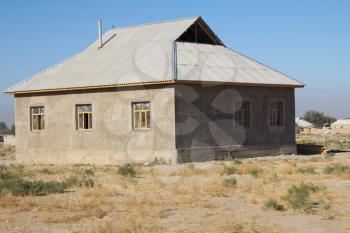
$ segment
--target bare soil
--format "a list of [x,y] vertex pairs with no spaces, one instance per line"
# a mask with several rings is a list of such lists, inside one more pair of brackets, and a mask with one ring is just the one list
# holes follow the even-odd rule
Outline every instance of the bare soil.
[[[64,193],[39,196],[27,196],[21,197],[4,194],[0,196],[0,232],[57,232],[61,233],[68,232],[238,232],[305,232],[309,233],[350,232],[350,172],[346,170],[337,173],[325,174],[323,169],[338,164],[350,167],[350,153],[338,153],[334,157],[314,156],[282,156],[222,162],[212,162],[178,165],[135,166],[136,177],[125,177],[118,174],[118,166],[55,166],[35,165],[25,166],[21,174],[25,179],[31,180],[58,181],[63,180],[86,169],[93,171],[90,175],[96,185],[92,188],[76,187],[71,188]],[[289,207],[286,197],[289,188],[302,183],[312,184],[322,187],[321,191],[309,198],[314,208],[311,212]],[[271,197],[285,207],[283,211],[266,208],[265,203]],[[226,184],[225,179],[235,178],[238,184],[231,186]],[[327,203],[327,207],[322,207],[322,203]],[[15,171],[18,167],[12,166]],[[234,171],[230,171],[231,166]]]

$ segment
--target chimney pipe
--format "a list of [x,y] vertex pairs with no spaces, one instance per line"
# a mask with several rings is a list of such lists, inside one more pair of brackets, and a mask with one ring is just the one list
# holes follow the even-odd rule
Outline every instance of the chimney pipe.
[[103,44],[102,39],[102,21],[100,18],[98,21],[99,36],[99,47],[97,48],[102,48]]

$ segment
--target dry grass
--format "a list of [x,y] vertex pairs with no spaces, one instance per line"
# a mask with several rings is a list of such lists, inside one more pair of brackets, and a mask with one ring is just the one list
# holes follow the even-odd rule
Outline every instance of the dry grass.
[[10,156],[14,154],[16,150],[15,146],[10,145],[6,144],[0,143],[0,159],[1,157]]
[[223,225],[218,226],[218,232],[241,233],[276,233],[280,232],[279,230],[272,226],[267,225],[253,221],[246,220],[240,219],[234,219],[232,220],[231,220],[227,223],[221,224]]
[[0,196],[0,207],[5,208],[13,208],[18,206],[18,199],[14,197],[9,194],[5,194],[7,195]]
[[[238,232],[242,233],[259,232],[283,232],[278,227],[272,226],[263,215],[268,212],[262,209],[267,200],[272,199],[284,206],[281,224],[288,219],[289,212],[300,213],[300,211],[290,208],[286,197],[290,188],[305,183],[312,183],[317,186],[322,187],[316,192],[310,192],[308,199],[314,211],[305,212],[310,216],[321,217],[328,219],[346,218],[350,216],[346,208],[350,208],[350,197],[346,194],[346,189],[333,189],[326,186],[335,182],[344,182],[348,175],[348,169],[336,167],[335,164],[350,165],[350,158],[340,162],[336,158],[328,159],[319,157],[301,158],[297,157],[276,159],[256,159],[208,164],[181,165],[175,166],[164,165],[149,167],[135,166],[136,177],[126,177],[119,175],[117,167],[61,166],[34,166],[28,167],[14,166],[10,168],[11,173],[30,179],[41,177],[50,180],[55,179],[60,180],[75,174],[84,175],[94,180],[95,184],[94,188],[75,187],[67,193],[32,197],[14,197],[6,193],[0,196],[0,215],[7,216],[18,224],[23,223],[5,211],[11,211],[19,214],[23,213],[34,218],[39,218],[38,222],[51,227],[66,227],[72,224],[81,226],[80,231],[94,233],[115,232],[188,232],[198,227],[198,231],[215,232]],[[236,209],[244,208],[247,204],[252,212],[235,212]],[[91,223],[94,227],[83,228],[86,222]],[[231,179],[237,181],[228,186],[226,181]],[[325,175],[322,171],[328,167],[331,172]],[[260,216],[259,221],[254,216]],[[197,218],[201,223],[195,222]]]
[[118,195],[118,192],[116,188],[107,187],[103,186],[100,186],[92,188],[83,190],[82,189],[81,194],[82,196],[88,198],[97,198],[112,197]]

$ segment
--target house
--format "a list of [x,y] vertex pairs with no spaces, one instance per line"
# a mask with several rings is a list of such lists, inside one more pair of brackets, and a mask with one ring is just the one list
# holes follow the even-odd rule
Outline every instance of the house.
[[350,119],[340,119],[331,124],[332,135],[333,134],[349,134],[350,136]]
[[157,158],[176,163],[281,154],[296,153],[295,134],[295,105],[294,90],[303,84],[277,71],[227,47],[200,16],[178,20],[110,29],[102,35],[100,26],[100,38],[79,54],[33,76],[5,91],[15,97],[17,151],[17,159],[24,163],[70,163],[119,164],[127,162],[147,162]]
[[308,134],[312,133],[312,129],[316,128],[315,127],[313,124],[307,121],[302,118],[295,118],[295,123],[298,128],[299,132],[299,133],[304,134]]

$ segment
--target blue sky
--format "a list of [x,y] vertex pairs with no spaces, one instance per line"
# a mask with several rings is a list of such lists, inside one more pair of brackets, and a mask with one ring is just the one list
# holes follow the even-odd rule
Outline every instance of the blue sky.
[[[306,84],[305,88],[296,90],[296,112],[298,116],[309,109],[319,110],[339,118],[350,117],[350,75],[348,70],[350,65],[350,1],[276,1],[269,0],[263,1],[193,1],[186,0],[168,1],[135,1],[131,0],[119,1],[65,0],[55,1],[31,0],[33,1],[0,0],[0,91],[82,50],[97,39],[97,19],[102,17],[105,30],[115,24],[116,27],[193,16],[201,15],[227,46],[281,71]],[[0,120],[10,124],[14,122],[13,97],[0,93]]]

